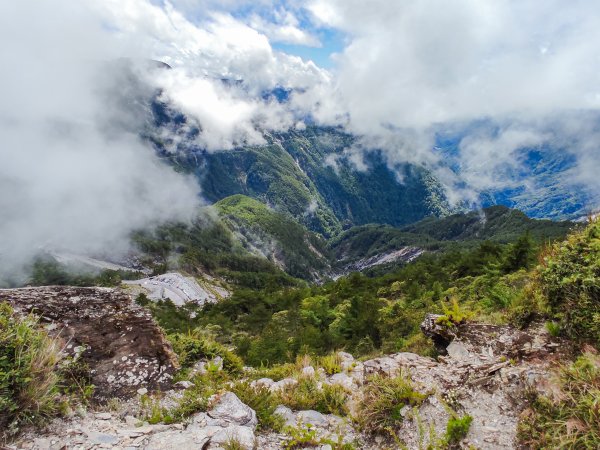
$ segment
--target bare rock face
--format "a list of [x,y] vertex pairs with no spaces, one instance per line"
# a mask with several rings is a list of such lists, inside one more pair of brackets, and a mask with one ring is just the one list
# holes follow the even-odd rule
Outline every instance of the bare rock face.
[[64,343],[64,351],[70,355],[78,354],[90,368],[96,396],[99,400],[115,397],[131,397],[141,388],[153,390],[168,387],[177,364],[176,357],[161,330],[152,318],[149,312],[135,304],[128,295],[117,289],[51,286],[45,287],[0,290],[0,301],[8,301],[18,313],[25,314],[33,313],[40,317],[40,322],[48,331],[50,335],[60,338]]

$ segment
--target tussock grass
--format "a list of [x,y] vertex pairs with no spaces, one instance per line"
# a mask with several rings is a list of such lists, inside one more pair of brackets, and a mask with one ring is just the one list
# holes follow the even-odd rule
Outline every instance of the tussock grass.
[[61,412],[61,377],[56,368],[61,358],[59,343],[38,328],[38,321],[32,316],[21,318],[17,317],[11,307],[5,303],[0,303],[0,441],[17,432],[23,425],[38,424]]
[[362,389],[362,395],[358,410],[354,418],[362,430],[369,433],[378,434],[386,433],[400,424],[404,419],[401,411],[407,406],[411,407],[420,405],[428,396],[416,391],[412,382],[403,375],[395,377],[388,377],[380,375],[374,375],[368,379]]
[[532,449],[596,449],[600,447],[600,356],[588,353],[580,357],[572,364],[560,368],[556,381],[559,389],[552,396],[548,396],[530,393],[531,406],[522,415],[519,425],[519,437],[522,444]]

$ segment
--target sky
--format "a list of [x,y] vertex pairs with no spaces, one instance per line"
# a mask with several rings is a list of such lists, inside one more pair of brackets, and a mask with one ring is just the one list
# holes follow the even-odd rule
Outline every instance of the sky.
[[[43,0],[0,1],[0,53],[4,62],[0,77],[0,159],[0,267],[47,246],[91,253],[110,244],[126,251],[127,234],[133,229],[170,219],[183,220],[203,201],[196,182],[167,168],[138,136],[143,126],[125,87],[134,76],[137,90],[161,93],[161,98],[202,126],[196,143],[211,151],[226,151],[238,145],[262,143],[264,131],[303,128],[308,117],[315,124],[339,126],[358,137],[355,146],[347,151],[360,169],[360,154],[379,148],[392,168],[405,161],[427,167],[445,184],[451,201],[475,201],[479,191],[520,181],[510,179],[523,163],[518,151],[523,148],[558,148],[573,155],[577,163],[568,180],[577,189],[584,187],[599,197],[600,179],[598,112],[600,108],[600,10],[594,0],[306,0]],[[456,170],[449,170],[442,155],[436,152],[436,136],[447,132],[458,136]],[[291,91],[289,101],[280,103],[263,95],[278,87]],[[167,62],[173,70],[150,70],[146,63],[150,59]]]

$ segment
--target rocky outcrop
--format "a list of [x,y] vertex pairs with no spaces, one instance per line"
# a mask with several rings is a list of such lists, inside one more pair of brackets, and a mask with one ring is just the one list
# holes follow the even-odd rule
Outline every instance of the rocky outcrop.
[[[435,359],[404,352],[387,355],[365,361],[356,360],[348,353],[337,353],[342,372],[330,375],[307,364],[296,376],[277,381],[267,378],[253,380],[252,386],[266,388],[273,392],[291,389],[306,378],[316,380],[317,390],[326,385],[341,385],[348,394],[349,419],[312,410],[294,411],[281,404],[275,411],[289,427],[310,426],[321,442],[351,443],[361,449],[400,448],[385,435],[372,436],[361,433],[349,417],[360,417],[365,387],[374,381],[374,375],[386,377],[403,376],[411,379],[413,388],[425,396],[423,402],[414,407],[406,406],[399,411],[401,417],[393,431],[409,450],[424,448],[444,435],[450,418],[468,415],[473,418],[468,433],[455,447],[497,450],[518,448],[516,434],[520,413],[527,407],[524,392],[530,389],[551,389],[551,367],[568,349],[565,343],[549,335],[543,324],[534,324],[524,331],[507,326],[466,323],[450,328],[442,326],[435,316],[428,316],[422,325],[423,331],[440,342],[446,342],[445,354]],[[126,447],[161,450],[176,448],[218,449],[235,440],[242,449],[283,449],[290,438],[284,434],[271,432],[256,432],[257,422],[256,412],[231,392],[222,392],[210,398],[207,411],[194,414],[184,424],[168,425],[150,425],[126,414],[102,413],[56,422],[56,427],[43,435],[26,436],[14,447],[38,450],[49,448],[122,448]],[[169,403],[183,398],[183,392],[194,384],[183,381],[161,398],[161,406],[169,408]],[[318,444],[321,450],[331,449],[330,444]]]
[[188,303],[194,303],[199,306],[203,306],[210,303],[214,303],[230,296],[230,292],[221,286],[218,280],[205,274],[201,284],[194,277],[187,277],[177,272],[174,272],[137,280],[125,281],[123,283],[131,288],[134,293],[145,293],[149,299],[154,301],[163,300],[171,300],[176,306],[182,306]]
[[161,389],[169,386],[174,371],[177,365],[176,358],[162,331],[154,321],[148,311],[135,304],[128,295],[118,289],[52,286],[18,289],[0,290],[0,301],[8,301],[18,313],[25,314],[33,313],[40,317],[40,322],[50,334],[62,340],[65,352],[71,355],[78,354],[90,368],[92,381],[96,387],[95,394],[98,399],[133,396],[140,389]]

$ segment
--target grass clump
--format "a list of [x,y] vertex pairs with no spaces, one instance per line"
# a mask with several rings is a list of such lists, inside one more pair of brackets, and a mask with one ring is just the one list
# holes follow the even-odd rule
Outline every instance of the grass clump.
[[279,394],[280,403],[294,410],[314,410],[326,414],[334,414],[344,416],[348,413],[346,402],[348,398],[348,393],[343,387],[336,385],[321,384],[315,377],[300,377],[297,384],[286,386]]
[[466,437],[473,419],[470,415],[466,415],[461,417],[453,416],[448,421],[446,429],[445,441],[450,445],[456,444]]
[[210,336],[204,333],[199,329],[186,333],[178,333],[169,335],[168,338],[179,358],[179,361],[182,367],[188,368],[201,359],[211,359],[218,356],[223,357],[223,369],[230,373],[238,374],[243,371],[243,362],[241,358],[225,346],[219,343]]
[[427,398],[427,394],[422,394],[416,391],[411,381],[402,375],[397,377],[387,377],[380,375],[375,375],[370,378],[362,389],[362,399],[355,419],[362,430],[369,433],[378,434],[384,433],[400,424],[403,420],[402,410],[407,406],[418,406]]
[[[34,316],[18,317],[8,303],[0,303],[0,442],[16,434],[24,425],[37,425],[62,412],[68,407],[69,395],[79,395],[82,391],[91,396],[91,385],[83,383],[84,375],[79,372],[86,367],[76,366],[73,360],[64,357],[57,341],[49,337],[47,333],[39,328],[38,320]],[[71,382],[77,380],[81,387],[81,392]]]
[[319,365],[323,368],[328,375],[333,375],[342,372],[342,360],[338,353],[331,353],[333,354],[326,355],[319,358],[318,361]]
[[343,442],[343,435],[338,433],[336,442],[328,437],[323,437],[319,436],[316,429],[310,424],[300,424],[297,426],[287,426],[284,431],[289,436],[284,443],[284,448],[287,450],[291,450],[318,447],[325,445],[329,445],[334,450],[355,450],[356,447],[351,443],[347,442]]
[[580,357],[573,363],[560,369],[557,380],[559,388],[551,397],[534,393],[530,394],[531,407],[522,414],[518,429],[521,443],[528,448],[535,449],[560,448],[571,449],[597,449],[600,444],[600,357],[588,353]]
[[235,393],[241,401],[249,406],[256,412],[259,424],[258,429],[269,429],[275,431],[280,431],[283,427],[284,422],[283,418],[275,413],[276,408],[280,403],[278,396],[270,391],[266,386],[259,386],[253,387],[248,381],[242,381],[235,384],[231,390]]

